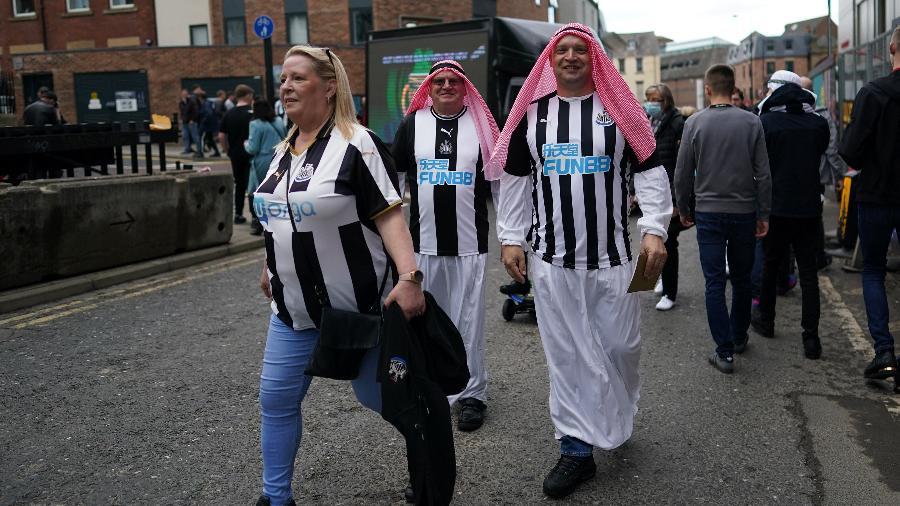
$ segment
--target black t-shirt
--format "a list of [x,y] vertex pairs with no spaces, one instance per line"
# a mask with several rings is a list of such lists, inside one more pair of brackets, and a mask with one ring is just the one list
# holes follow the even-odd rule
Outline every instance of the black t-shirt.
[[226,134],[228,143],[228,153],[229,157],[240,157],[251,158],[244,149],[243,142],[249,138],[249,125],[252,119],[252,110],[250,105],[243,105],[234,107],[225,114],[220,125],[219,131]]

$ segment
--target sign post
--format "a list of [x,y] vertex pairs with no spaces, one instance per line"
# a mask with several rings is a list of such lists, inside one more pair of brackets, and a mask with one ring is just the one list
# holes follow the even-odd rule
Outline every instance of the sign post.
[[263,92],[266,99],[273,108],[276,98],[274,90],[272,46],[271,37],[274,30],[274,23],[271,17],[264,15],[260,15],[253,23],[255,35],[263,40],[264,58],[265,71],[264,74],[264,88]]

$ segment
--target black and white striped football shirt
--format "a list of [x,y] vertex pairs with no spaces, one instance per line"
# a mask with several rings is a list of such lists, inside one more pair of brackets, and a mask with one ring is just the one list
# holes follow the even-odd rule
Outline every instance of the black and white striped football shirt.
[[371,131],[357,125],[349,140],[329,124],[321,130],[313,144],[304,152],[299,154],[281,149],[277,151],[265,179],[254,194],[254,210],[264,228],[268,268],[273,298],[272,309],[285,324],[297,330],[319,327],[323,301],[338,309],[367,312],[379,304],[378,291],[387,264],[391,266],[391,273],[382,298],[388,294],[396,279],[396,270],[389,258],[373,220],[388,209],[401,204],[397,177],[389,151]]
[[461,256],[488,253],[488,220],[487,203],[491,190],[490,184],[484,178],[481,150],[474,122],[466,107],[454,117],[437,116],[431,108],[419,110],[405,118],[397,132],[392,150],[401,177],[405,174],[410,190],[410,229],[415,251],[422,254],[446,256]]
[[658,167],[655,154],[642,164],[638,164],[635,155],[596,94],[583,97],[558,97],[555,92],[532,103],[511,137],[505,171],[512,176],[530,177],[531,203],[525,202],[523,197],[502,192],[501,200],[512,198],[512,202],[502,204],[531,209],[531,227],[526,238],[537,255],[545,261],[561,267],[576,269],[597,269],[621,265],[632,260],[627,218],[628,210],[626,181],[629,171],[637,172]]

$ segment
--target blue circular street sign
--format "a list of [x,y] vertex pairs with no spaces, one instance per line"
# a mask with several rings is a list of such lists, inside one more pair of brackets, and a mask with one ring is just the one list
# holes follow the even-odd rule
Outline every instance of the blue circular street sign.
[[270,38],[274,29],[274,22],[269,16],[261,15],[254,20],[254,31],[257,37],[264,39]]

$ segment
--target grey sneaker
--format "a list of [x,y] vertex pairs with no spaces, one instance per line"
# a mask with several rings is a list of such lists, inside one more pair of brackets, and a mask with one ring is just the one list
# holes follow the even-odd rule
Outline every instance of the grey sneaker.
[[709,359],[709,363],[721,372],[726,374],[730,374],[734,372],[734,364],[733,357],[724,357],[720,356],[717,352],[713,352]]

